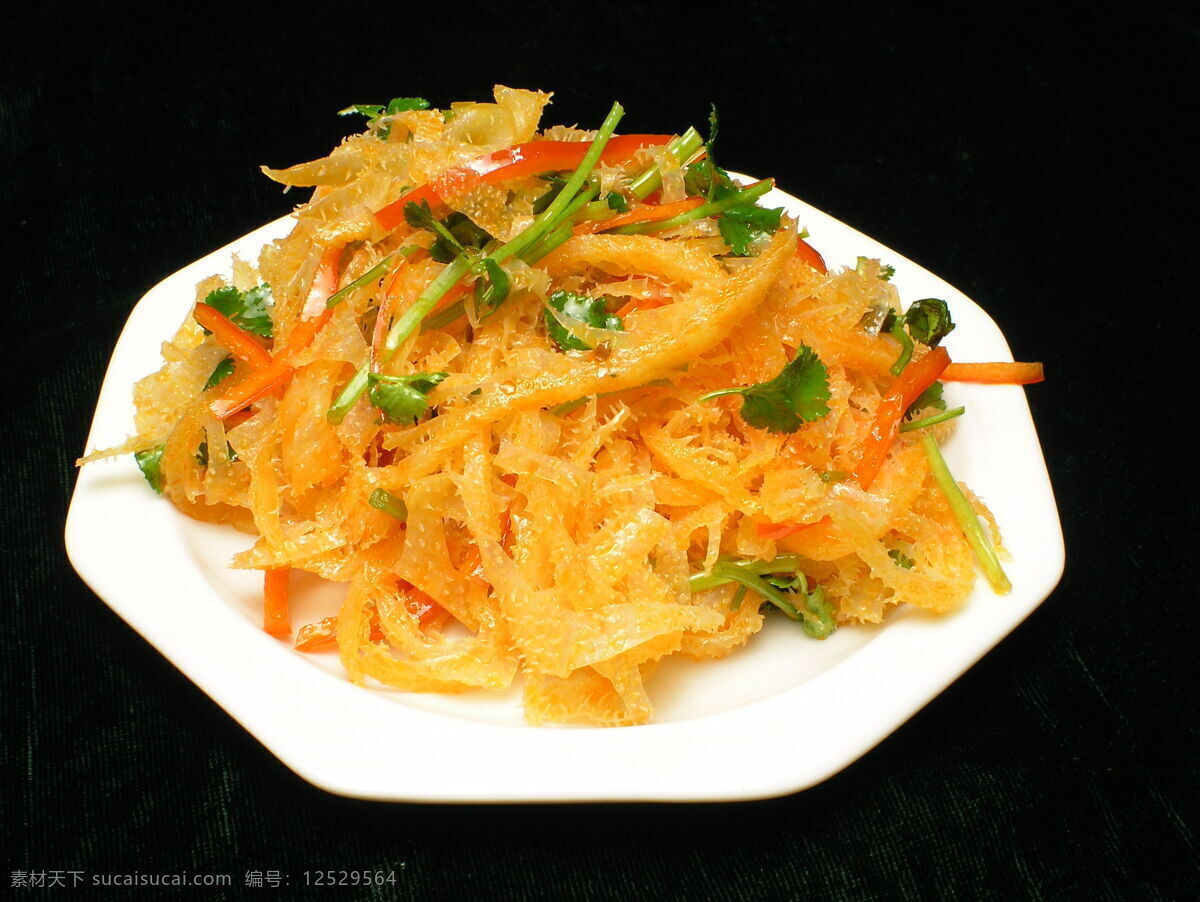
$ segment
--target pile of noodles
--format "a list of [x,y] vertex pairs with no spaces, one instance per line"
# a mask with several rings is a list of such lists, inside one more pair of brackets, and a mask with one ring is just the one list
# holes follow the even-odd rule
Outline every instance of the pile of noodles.
[[[325,413],[349,377],[367,361],[376,317],[403,312],[442,267],[427,257],[338,305],[280,396],[262,399],[234,426],[213,417],[204,383],[226,352],[190,318],[163,348],[164,366],[135,387],[137,436],[113,452],[164,446],[164,494],[189,517],[229,524],[258,537],[232,566],[260,569],[290,566],[349,586],[336,624],[338,652],[350,678],[423,693],[505,688],[520,677],[529,722],[643,723],[653,711],[645,680],[664,657],[720,658],[744,644],[764,623],[757,595],[733,606],[734,586],[690,593],[687,578],[725,557],[769,560],[781,554],[800,554],[809,583],[823,586],[840,622],[880,622],[888,606],[905,604],[944,613],[965,598],[974,580],[972,555],[916,441],[902,434],[869,492],[821,475],[853,471],[898,351],[893,339],[863,331],[858,322],[870,307],[900,303],[875,263],[821,273],[796,256],[796,224],[787,220],[755,257],[734,259],[709,220],[654,235],[581,235],[532,266],[512,264],[512,296],[482,321],[471,307],[455,324],[416,333],[383,368],[386,373],[449,372],[429,396],[436,414],[413,426],[386,423],[364,397],[336,426]],[[386,235],[370,215],[404,192],[471,158],[536,137],[586,141],[591,133],[558,127],[537,132],[545,94],[497,87],[495,104],[454,104],[451,118],[434,109],[396,114],[386,140],[370,133],[352,136],[324,159],[267,174],[286,185],[316,188],[290,235],[264,248],[256,264],[237,261],[233,280],[241,288],[270,284],[276,341],[286,337],[301,315],[325,248],[346,245],[339,284],[348,284],[402,244],[429,243],[432,236],[405,228]],[[747,426],[734,396],[697,404],[704,392],[773,379],[804,342],[829,369],[830,414],[788,435]],[[620,339],[587,351],[561,351],[546,334],[545,298],[559,288],[622,300],[652,296],[670,302],[629,314]],[[500,240],[527,226],[544,183],[531,178],[445,198]],[[610,186],[656,160],[664,168],[663,203],[683,197],[680,168],[658,149],[644,149],[629,167],[598,170]],[[380,487],[403,499],[409,514],[404,522],[367,504]],[[422,624],[413,594],[421,592],[451,616]],[[762,537],[761,523],[808,525],[777,541]],[[222,282],[215,278],[198,285],[198,300]],[[898,549],[915,564],[906,570],[889,553]]]

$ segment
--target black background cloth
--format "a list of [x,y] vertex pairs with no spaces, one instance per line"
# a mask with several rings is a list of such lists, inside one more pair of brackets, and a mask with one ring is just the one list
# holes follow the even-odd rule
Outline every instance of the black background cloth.
[[[1188,4],[933,6],[745,2],[723,8],[648,4],[339,4],[309,13],[296,6],[29,4],[7,20],[0,46],[4,430],[2,492],[5,870],[230,873],[232,889],[195,891],[196,897],[371,898],[884,898],[1195,899],[1197,872],[1196,362],[1198,21]],[[295,201],[257,171],[319,157],[356,126],[333,114],[347,104],[422,94],[436,104],[489,97],[494,82],[557,92],[545,121],[595,125],[615,98],[628,109],[622,131],[670,131],[705,120],[710,100],[721,109],[724,165],[764,176],[939,274],[982,304],[1003,328],[1018,359],[1046,361],[1049,381],[1028,391],[1062,513],[1069,564],[1059,589],[1001,645],[874,751],[822,785],[784,799],[736,804],[449,807],[371,803],[333,797],[294,776],[111,612],[70,570],[61,530],[104,366],[129,310],[149,287],[195,258],[290,210]],[[395,869],[398,882],[384,892],[304,887],[302,872],[332,868]],[[288,889],[244,888],[246,871],[288,873]],[[805,749],[748,748],[763,761]]]

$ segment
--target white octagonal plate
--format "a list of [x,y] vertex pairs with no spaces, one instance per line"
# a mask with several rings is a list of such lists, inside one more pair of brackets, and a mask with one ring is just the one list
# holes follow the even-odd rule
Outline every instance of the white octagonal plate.
[[[620,728],[536,728],[523,725],[519,691],[440,696],[361,688],[347,682],[334,653],[303,655],[261,631],[261,577],[225,566],[251,539],[230,529],[190,521],[149,490],[130,455],[81,470],[66,524],[66,548],[76,570],[101,599],[298,775],[328,791],[354,797],[420,802],[711,801],[771,797],[804,789],[839,771],[876,745],[995,645],[1049,595],[1062,575],[1065,553],[1057,509],[1025,395],[1020,387],[948,384],[947,401],[968,406],[968,415],[943,451],[954,473],[988,502],[1003,531],[1013,592],[997,598],[982,578],[960,612],[941,618],[901,608],[880,627],[843,627],[823,643],[810,640],[784,618],[772,618],[746,648],[720,661],[664,663],[648,686],[657,711],[651,725]],[[287,216],[184,268],[154,287],[134,308],[114,351],[96,408],[88,449],[119,444],[132,430],[133,382],[158,368],[160,343],[173,334],[193,303],[195,283],[214,273],[228,273],[233,253],[254,260],[260,247],[291,229]],[[894,282],[905,300],[933,296],[947,299],[958,327],[947,344],[955,360],[1012,360],[1004,335],[981,308],[938,277],[831,217],[776,189],[762,203],[783,206],[811,233],[812,242],[835,267],[864,254],[895,266]],[[340,587],[298,579],[292,591],[295,624],[335,612]],[[734,766],[751,757],[755,768]]]

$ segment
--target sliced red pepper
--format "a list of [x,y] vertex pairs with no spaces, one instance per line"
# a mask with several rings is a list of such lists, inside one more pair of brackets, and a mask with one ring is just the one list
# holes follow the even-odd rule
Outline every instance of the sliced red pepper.
[[325,306],[325,302],[336,290],[338,275],[337,268],[345,245],[337,245],[326,249],[322,256],[320,268],[314,280],[314,291],[319,284],[323,297],[311,291],[305,306],[319,307],[319,312],[314,317],[300,320],[295,324],[280,348],[262,365],[253,370],[222,397],[210,403],[210,410],[218,419],[223,420],[282,388],[291,377],[295,369],[294,361],[299,354],[309,346],[334,312]]
[[992,363],[954,363],[947,367],[941,377],[944,381],[992,384],[1015,384],[1019,385],[1039,383],[1045,380],[1043,364],[1039,362],[996,362]]
[[255,337],[238,326],[216,308],[202,302],[196,304],[193,313],[196,322],[209,332],[238,359],[256,368],[270,363],[271,356]]
[[919,396],[936,381],[950,364],[949,355],[943,347],[938,347],[917,361],[910,363],[891,385],[878,407],[875,420],[863,448],[862,456],[854,474],[861,488],[868,489],[882,465],[897,435],[904,413]]
[[828,271],[825,262],[821,254],[817,251],[802,238],[798,238],[796,256],[811,267],[825,275]]
[[[409,202],[427,201],[431,206],[442,201],[445,195],[463,192],[482,184],[495,185],[509,179],[550,172],[576,169],[591,146],[591,142],[535,141],[517,145],[485,155],[446,171],[432,181],[410,191],[374,214],[382,228],[390,232],[404,222],[404,207]],[[629,162],[639,148],[665,144],[673,138],[669,135],[624,135],[610,138],[600,157],[599,164],[614,165]]]

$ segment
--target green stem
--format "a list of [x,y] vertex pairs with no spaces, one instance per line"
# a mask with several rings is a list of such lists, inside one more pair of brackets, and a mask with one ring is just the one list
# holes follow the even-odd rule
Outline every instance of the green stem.
[[[695,128],[689,128],[684,134],[667,143],[666,149],[680,165],[685,164],[705,143]],[[656,162],[649,166],[632,181],[627,191],[639,200],[643,200],[661,187],[661,172]],[[609,207],[607,200],[599,200],[588,204],[577,219],[585,221],[609,219],[616,215],[616,211]]]
[[696,399],[697,403],[702,402],[721,396],[733,394],[743,394],[746,390],[742,388],[725,388],[727,389],[716,390],[703,395]]
[[393,322],[385,339],[381,356],[385,361],[391,358],[402,344],[407,340],[433,308],[471,269],[471,261],[464,256],[458,256],[446,266],[414,302]]
[[619,103],[614,103],[579,166],[547,209],[537,216],[530,226],[510,241],[489,255],[495,262],[500,263],[535,245],[558,224],[568,207],[574,200],[593,170],[624,112]]
[[713,574],[726,577],[731,581],[735,581],[765,598],[777,607],[791,619],[799,621],[803,618],[800,611],[784,596],[782,592],[763,580],[758,576],[736,565],[719,563],[713,567]]
[[573,235],[571,222],[564,222],[548,234],[536,245],[522,255],[522,259],[532,265],[550,253]]
[[901,344],[901,353],[891,368],[892,376],[899,376],[910,362],[914,347],[913,341],[904,329],[901,320],[898,316],[888,332]]
[[689,576],[689,590],[694,593],[736,582],[766,598],[782,610],[786,615],[795,620],[800,620],[802,615],[779,590],[759,578],[762,574],[799,571],[802,562],[798,555],[783,555],[768,561],[740,562],[718,561],[710,573],[696,573]]
[[[542,238],[539,242],[520,253],[520,259],[531,265],[550,253],[573,235],[569,218],[595,194],[595,188],[589,188],[580,194],[573,203],[566,208],[560,224]],[[430,316],[421,323],[422,331],[445,327],[465,314],[465,303],[459,299],[443,310]]]
[[459,299],[440,311],[427,317],[421,324],[422,332],[435,329],[443,328],[465,314],[465,305],[463,300]]
[[[490,253],[487,258],[498,264],[535,246],[559,221],[561,216],[574,199],[590,175],[624,112],[619,103],[614,103],[578,167],[550,206],[535,218],[532,224],[511,240]],[[381,354],[382,361],[388,361],[421,324],[424,319],[448,291],[482,261],[471,261],[464,255],[459,255],[443,269],[411,306],[394,321],[387,335]],[[366,390],[369,382],[369,364],[364,364],[339,395],[326,414],[330,422],[339,423]]]
[[364,364],[355,374],[347,384],[326,413],[326,418],[330,423],[339,424],[343,421],[348,412],[367,389],[369,384],[369,364]]
[[957,521],[980,563],[989,582],[997,594],[1008,594],[1012,586],[999,561],[993,546],[972,506],[953,477],[933,436],[927,433],[921,436],[921,442],[936,482],[946,498]]
[[591,396],[585,396],[571,401],[564,402],[549,408],[548,412],[556,416],[564,416],[570,413],[586,404]]
[[399,249],[393,254],[386,257],[364,274],[330,296],[326,302],[327,309],[335,306],[342,301],[353,292],[378,279],[390,269],[394,257],[399,256],[407,258],[421,248],[414,246],[406,246]]
[[943,422],[953,419],[965,413],[965,407],[959,407],[945,412],[918,420],[908,422],[901,425],[899,431],[902,432],[909,432],[936,425]]
[[[695,128],[689,128],[685,133],[668,143],[667,149],[676,160],[681,165],[693,156],[703,145],[704,141]],[[658,165],[654,164],[634,179],[629,188],[629,193],[640,200],[643,200],[661,187],[662,175]]]
[[774,184],[773,180],[767,179],[748,188],[739,191],[721,200],[704,204],[686,212],[665,220],[633,224],[615,229],[612,234],[649,234],[674,228],[689,222],[717,215],[733,207],[753,202],[773,188]]

